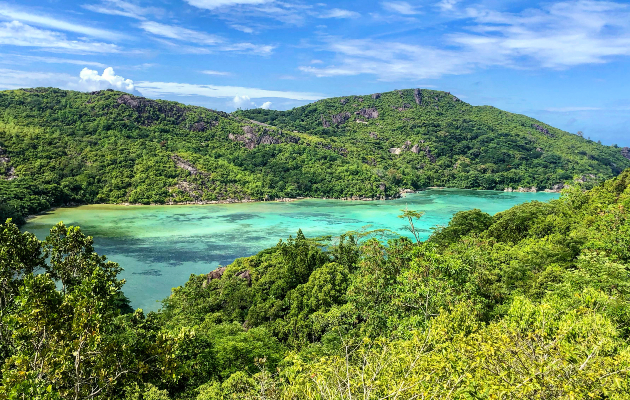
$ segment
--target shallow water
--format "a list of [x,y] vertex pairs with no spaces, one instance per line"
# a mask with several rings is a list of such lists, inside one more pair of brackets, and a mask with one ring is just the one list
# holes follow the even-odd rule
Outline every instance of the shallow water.
[[127,282],[123,289],[135,308],[141,308],[146,311],[157,310],[160,305],[158,301],[168,296],[172,287],[184,284],[191,274],[206,273],[239,257],[252,255],[296,233],[299,228],[309,237],[340,234],[367,226],[371,229],[389,229],[411,237],[403,220],[397,217],[406,206],[411,210],[424,211],[425,215],[416,225],[423,238],[429,237],[432,227],[446,224],[455,212],[477,208],[492,214],[502,211],[520,203],[534,200],[545,201],[560,197],[552,193],[514,193],[449,189],[436,189],[408,195],[403,199],[370,202],[330,200],[302,200],[288,203],[274,202],[177,206],[129,206],[95,205],[58,209],[30,220],[23,229],[35,233],[41,240],[46,237],[51,226],[62,220],[67,225],[79,225],[85,233],[94,237],[96,251],[121,265],[125,269],[121,275]]

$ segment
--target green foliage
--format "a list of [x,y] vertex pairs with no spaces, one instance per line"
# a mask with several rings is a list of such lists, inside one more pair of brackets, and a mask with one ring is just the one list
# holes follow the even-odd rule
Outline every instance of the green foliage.
[[[523,203],[492,217],[477,210],[457,213],[447,226],[439,229],[425,242],[415,243],[404,237],[383,242],[373,238],[359,242],[352,237],[310,240],[301,233],[271,248],[206,275],[192,275],[186,285],[175,289],[158,313],[122,312],[122,282],[116,278],[121,268],[93,252],[92,240],[75,227],[54,226],[45,242],[19,230],[10,220],[0,226],[0,277],[2,286],[0,330],[0,399],[98,399],[151,400],[416,398],[553,399],[625,399],[630,397],[630,259],[628,244],[630,227],[630,170],[587,191],[569,187],[558,201]],[[407,210],[406,219],[420,215]]]
[[[430,186],[488,189],[531,187],[547,189],[575,178],[589,186],[618,174],[630,164],[618,148],[604,146],[546,125],[533,119],[487,107],[473,107],[444,92],[421,90],[422,103],[417,105],[412,90],[385,93],[378,98],[350,96],[343,105],[338,98],[324,100],[288,111],[252,110],[229,114],[165,101],[144,99],[109,90],[90,93],[82,93],[49,88],[0,91],[0,222],[11,217],[19,226],[27,216],[61,205],[93,203],[131,203],[152,204],[279,199],[284,197],[383,198],[398,196],[401,189],[420,189]],[[322,122],[341,112],[352,116],[344,122],[324,128]],[[378,110],[378,118],[367,119],[356,113],[363,109]],[[398,147],[400,155],[389,152]],[[257,121],[274,125],[264,126]]]

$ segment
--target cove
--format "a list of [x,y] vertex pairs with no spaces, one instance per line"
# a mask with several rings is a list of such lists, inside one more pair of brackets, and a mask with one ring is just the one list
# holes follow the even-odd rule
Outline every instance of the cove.
[[160,300],[169,296],[172,287],[183,285],[191,274],[207,273],[221,265],[229,264],[236,258],[253,255],[302,229],[307,237],[330,235],[335,236],[364,227],[371,229],[390,229],[402,235],[411,236],[403,220],[398,217],[404,207],[426,213],[416,225],[424,239],[430,235],[432,226],[446,225],[455,212],[477,208],[493,215],[517,204],[534,200],[545,201],[558,198],[557,193],[515,193],[450,189],[435,189],[407,195],[401,199],[371,202],[310,199],[291,202],[269,202],[226,204],[169,206],[137,206],[93,205],[58,209],[31,219],[22,229],[32,232],[40,239],[44,239],[53,225],[62,220],[66,225],[80,226],[85,233],[94,237],[96,251],[125,268],[121,275],[127,281],[123,289],[134,307],[153,312],[160,307]]

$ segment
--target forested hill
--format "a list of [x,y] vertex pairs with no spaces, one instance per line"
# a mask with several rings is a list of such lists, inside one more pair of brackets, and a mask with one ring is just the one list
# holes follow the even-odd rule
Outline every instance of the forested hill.
[[532,187],[547,189],[575,178],[596,181],[614,176],[630,164],[619,148],[607,147],[553,128],[534,120],[487,107],[473,107],[444,92],[424,90],[405,90],[369,96],[324,100],[286,112],[255,110],[230,114],[172,102],[146,99],[111,90],[85,93],[48,88],[0,91],[0,220],[12,216],[18,223],[24,216],[59,205],[89,203],[159,203],[273,199],[287,197],[382,198],[395,196],[403,189],[418,189],[429,186],[494,189]]

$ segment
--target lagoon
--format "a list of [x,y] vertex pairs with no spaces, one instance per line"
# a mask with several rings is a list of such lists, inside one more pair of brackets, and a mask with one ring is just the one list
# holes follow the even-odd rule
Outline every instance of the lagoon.
[[149,206],[92,205],[57,209],[29,220],[23,229],[31,232],[41,239],[46,237],[51,226],[61,221],[68,225],[80,226],[85,233],[94,237],[96,251],[107,256],[109,260],[119,263],[125,269],[120,276],[127,280],[123,290],[130,299],[133,307],[152,312],[160,308],[159,300],[168,297],[172,288],[184,284],[191,274],[207,273],[221,265],[227,265],[236,258],[253,255],[302,229],[307,237],[330,235],[337,236],[349,231],[365,229],[390,229],[402,235],[411,236],[403,220],[398,218],[403,208],[426,212],[416,226],[424,240],[430,235],[432,226],[446,225],[455,212],[476,208],[494,214],[521,203],[535,200],[546,201],[560,197],[554,193],[515,193],[450,189],[433,189],[407,195],[400,199],[384,201],[352,201],[308,199],[291,202],[267,202],[205,205]]

